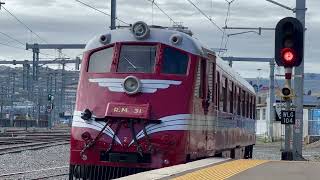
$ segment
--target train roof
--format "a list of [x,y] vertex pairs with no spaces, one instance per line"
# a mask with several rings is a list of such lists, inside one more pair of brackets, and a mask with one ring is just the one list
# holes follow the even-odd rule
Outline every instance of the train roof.
[[[108,44],[112,44],[118,42],[159,42],[166,45],[173,46],[177,48],[196,55],[204,57],[207,57],[209,53],[214,55],[217,57],[217,65],[226,73],[233,77],[235,81],[237,81],[243,86],[247,88],[251,93],[256,94],[252,86],[236,72],[230,67],[220,58],[212,51],[203,44],[198,40],[189,35],[191,33],[185,33],[189,31],[180,31],[179,29],[161,28],[150,27],[150,33],[148,38],[141,39],[137,39],[132,32],[131,28],[126,28],[111,30],[107,33],[96,36],[88,42],[84,50],[87,51],[101,47],[105,46],[106,44],[100,41],[102,35],[109,38]],[[172,36],[177,36],[181,38],[181,43],[172,43]]]
[[239,74],[226,64],[221,58],[217,56],[216,61],[218,66],[225,71],[225,73],[229,74],[230,76],[234,78],[235,81],[238,81],[239,85],[240,84],[249,90],[252,94],[256,94],[254,89],[250,83],[248,83],[245,79],[240,76],[240,74]]
[[[104,35],[111,37],[109,44],[120,42],[159,42],[170,46],[174,46],[185,51],[189,52],[193,54],[200,55],[203,53],[202,46],[199,41],[194,38],[191,36],[183,32],[180,32],[176,30],[165,29],[161,28],[150,28],[150,35],[148,38],[139,40],[135,38],[130,28],[122,28],[124,29],[111,30],[107,33]],[[104,46],[105,45],[100,42],[100,34],[89,41],[85,48],[86,51]],[[172,44],[170,40],[170,39],[172,35],[178,35],[183,38],[182,42],[180,44],[176,45]]]

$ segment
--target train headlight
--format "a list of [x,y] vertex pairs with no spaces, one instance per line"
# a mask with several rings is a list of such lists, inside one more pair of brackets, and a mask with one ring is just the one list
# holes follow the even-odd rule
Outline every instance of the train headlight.
[[141,84],[138,78],[134,76],[128,76],[124,81],[122,85],[125,92],[130,95],[137,94],[139,91],[140,93]]
[[81,136],[81,137],[84,141],[88,141],[92,139],[90,133],[88,132],[84,132]]
[[134,24],[133,25],[131,30],[135,38],[141,40],[139,39],[144,39],[148,38],[148,37],[150,34],[150,29],[147,24],[141,21],[139,21]]

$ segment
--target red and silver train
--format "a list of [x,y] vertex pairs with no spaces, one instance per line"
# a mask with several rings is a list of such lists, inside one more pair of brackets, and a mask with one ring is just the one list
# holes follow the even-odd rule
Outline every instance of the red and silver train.
[[213,51],[203,46],[197,39],[193,38],[191,32],[182,28],[168,28],[149,26],[142,22],[138,22],[129,28],[118,29],[94,38],[87,44],[82,63],[77,95],[76,106],[73,118],[71,138],[70,179],[111,179],[145,171],[179,164],[205,157],[218,156],[237,158],[251,158],[255,137],[255,92],[251,85],[243,79],[220,59]]

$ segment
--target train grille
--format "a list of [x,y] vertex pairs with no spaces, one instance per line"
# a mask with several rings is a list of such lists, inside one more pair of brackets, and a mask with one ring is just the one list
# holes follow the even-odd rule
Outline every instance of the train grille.
[[70,169],[69,180],[107,180],[114,179],[134,174],[150,170],[152,169],[141,168],[137,168],[119,167],[102,166],[88,165],[70,165]]

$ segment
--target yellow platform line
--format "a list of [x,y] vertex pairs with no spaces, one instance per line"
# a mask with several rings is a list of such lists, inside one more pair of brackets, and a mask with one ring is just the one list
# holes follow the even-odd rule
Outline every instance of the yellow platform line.
[[206,168],[190,173],[181,176],[173,179],[174,180],[223,180],[231,177],[239,173],[244,171],[262,164],[270,161],[265,160],[247,160],[241,159],[243,160],[237,160],[228,162],[214,166]]

